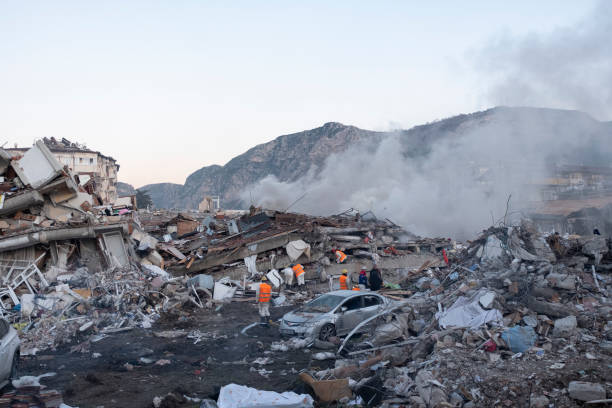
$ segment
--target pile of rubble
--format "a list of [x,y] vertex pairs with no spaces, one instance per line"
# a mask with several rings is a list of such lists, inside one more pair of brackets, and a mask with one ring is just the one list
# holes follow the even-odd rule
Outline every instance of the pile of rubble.
[[[93,178],[83,183],[67,167],[60,164],[44,143],[39,141],[22,156],[12,156],[0,148],[0,174],[3,179],[0,214],[0,313],[19,329],[22,341],[21,354],[27,355],[68,342],[77,342],[74,351],[88,351],[88,345],[111,333],[138,327],[148,328],[164,313],[190,314],[193,309],[209,307],[221,302],[253,298],[256,280],[264,273],[278,277],[274,282],[278,291],[283,279],[274,272],[295,263],[304,264],[307,279],[315,279],[333,285],[333,277],[346,268],[353,274],[375,264],[395,270],[407,254],[424,253],[433,256],[453,245],[448,239],[418,239],[388,220],[379,220],[371,213],[361,215],[353,211],[330,217],[318,217],[253,209],[249,211],[221,211],[214,213],[138,212],[134,204],[104,205],[93,193]],[[341,266],[333,264],[333,248],[342,249],[349,257]]]
[[329,350],[312,356],[336,360],[333,368],[299,375],[311,388],[312,395],[322,402],[339,401],[386,407],[467,407],[490,406],[568,407],[587,400],[590,405],[610,403],[611,387],[609,374],[612,361],[612,305],[609,299],[612,289],[612,254],[610,239],[600,236],[540,235],[530,223],[524,221],[520,226],[490,228],[475,241],[448,251],[448,261],[433,267],[427,262],[411,271],[400,283],[401,289],[393,291],[397,304],[343,339],[332,338],[330,343],[313,339],[312,344]]

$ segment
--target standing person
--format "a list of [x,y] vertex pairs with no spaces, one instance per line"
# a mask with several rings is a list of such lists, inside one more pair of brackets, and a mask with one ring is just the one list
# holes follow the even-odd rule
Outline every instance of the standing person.
[[260,324],[267,326],[270,316],[269,309],[269,305],[271,297],[271,286],[267,283],[267,279],[265,275],[261,278],[261,282],[258,288],[257,292],[258,306],[260,318]]
[[292,267],[293,272],[294,271],[298,286],[303,286],[305,283],[304,268],[301,264],[297,264]]
[[289,287],[293,285],[294,272],[292,268],[291,267],[287,267],[282,270],[284,277],[285,284]]
[[368,280],[365,269],[366,268],[362,267],[359,276],[358,283],[361,287],[363,284],[363,289],[369,288],[368,287]]
[[372,291],[376,291],[380,289],[382,285],[383,282],[380,270],[375,266],[374,267],[370,272],[370,279],[369,277],[370,288]]
[[339,250],[334,249],[333,251],[335,255],[337,265],[338,264],[342,263],[346,260],[347,256],[345,253]]
[[342,272],[342,274],[339,279],[340,286],[340,290],[348,290],[348,273],[347,269],[343,269]]

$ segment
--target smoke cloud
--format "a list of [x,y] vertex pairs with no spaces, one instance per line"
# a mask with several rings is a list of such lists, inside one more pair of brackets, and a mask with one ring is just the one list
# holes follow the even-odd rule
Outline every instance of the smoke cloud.
[[[364,212],[371,209],[378,217],[386,217],[420,235],[468,239],[504,216],[510,195],[510,212],[529,208],[534,200],[540,200],[541,184],[552,175],[549,166],[563,164],[592,164],[609,165],[612,158],[609,127],[580,112],[525,108],[498,108],[488,111],[453,119],[438,129],[438,138],[431,134],[419,135],[419,128],[389,134],[376,149],[355,146],[340,154],[330,156],[320,172],[312,171],[295,182],[282,182],[271,175],[250,188],[250,192],[257,203],[267,208],[285,209],[305,192],[305,197],[291,207],[291,211],[328,215],[354,208]],[[542,35],[533,34],[523,38],[504,37],[479,52],[476,59],[479,69],[493,81],[487,94],[495,104],[578,109],[600,117],[610,117],[612,108],[612,2],[601,2],[589,17],[573,26]],[[249,202],[246,192],[243,201]]]
[[595,9],[584,19],[572,26],[558,29],[546,34],[532,34],[522,37],[502,36],[477,53],[476,68],[489,83],[489,87],[485,93],[488,100],[497,105],[541,106],[582,110],[601,120],[610,120],[612,116],[612,39],[612,1],[601,1]]
[[[508,196],[512,196],[510,210],[527,207],[533,200],[539,199],[539,184],[549,175],[547,161],[562,161],[568,152],[582,151],[587,156],[594,150],[606,151],[606,147],[584,136],[593,133],[593,127],[599,124],[585,115],[564,111],[500,108],[462,119],[457,130],[449,133],[430,146],[427,153],[415,156],[414,151],[423,149],[423,145],[415,145],[410,132],[390,134],[374,151],[356,146],[340,154],[330,156],[320,173],[312,171],[295,182],[282,182],[271,175],[250,188],[255,202],[265,207],[284,210],[305,192],[306,196],[291,207],[291,211],[327,215],[354,208],[364,212],[371,209],[378,217],[387,217],[418,234],[428,236],[449,236],[460,239],[470,238],[481,229],[504,217]],[[249,201],[246,193],[242,200]]]

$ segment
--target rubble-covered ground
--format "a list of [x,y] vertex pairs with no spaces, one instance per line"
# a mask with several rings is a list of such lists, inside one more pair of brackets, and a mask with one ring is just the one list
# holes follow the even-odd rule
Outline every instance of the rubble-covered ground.
[[[519,225],[496,225],[472,241],[460,244],[447,238],[418,238],[387,219],[351,211],[325,218],[258,209],[194,213],[136,211],[135,205],[105,206],[94,194],[91,180],[83,184],[51,155],[40,142],[22,156],[14,157],[0,148],[0,174],[4,177],[0,219],[0,314],[18,331],[21,342],[18,375],[0,398],[0,406],[59,406],[61,399],[74,406],[135,407],[206,406],[255,406],[266,398],[276,401],[296,401],[289,406],[363,405],[393,407],[544,407],[599,406],[610,403],[612,362],[612,252],[609,231],[582,236],[539,232],[527,219]],[[357,286],[359,271],[377,267],[385,281],[379,293],[394,301],[391,307],[362,327],[359,335],[328,339],[280,339],[277,325],[282,315],[318,295],[338,288],[338,277],[346,268],[351,286]],[[264,273],[273,285],[272,328],[259,327],[255,290]],[[307,287],[288,287],[282,280],[292,276],[291,264],[304,265]],[[247,401],[230,404],[231,394],[253,392]],[[298,394],[265,394],[260,391],[293,391]],[[348,255],[340,264],[333,249]],[[253,387],[251,391],[233,385]]]

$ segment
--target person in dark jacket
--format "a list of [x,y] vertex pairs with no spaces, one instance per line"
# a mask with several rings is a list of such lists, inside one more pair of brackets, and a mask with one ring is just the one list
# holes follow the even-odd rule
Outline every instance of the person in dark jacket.
[[383,282],[380,270],[375,266],[370,272],[369,282],[370,288],[372,291],[376,291],[380,289],[382,285]]

